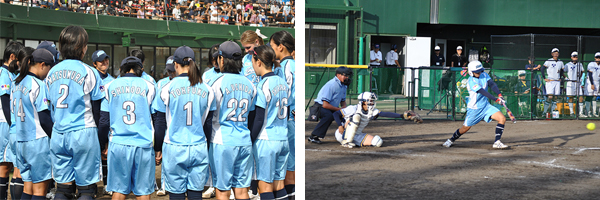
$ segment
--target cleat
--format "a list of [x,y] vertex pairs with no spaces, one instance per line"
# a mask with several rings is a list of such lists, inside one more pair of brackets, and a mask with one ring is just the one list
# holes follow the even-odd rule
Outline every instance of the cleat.
[[347,144],[343,144],[340,146],[347,148],[352,148],[356,146],[354,143],[345,143]]
[[229,199],[231,200],[235,200],[235,196],[233,190],[231,190],[231,193]]
[[493,148],[498,149],[503,149],[508,148],[508,146],[503,144],[499,139],[498,141],[497,141],[493,144]]
[[104,188],[103,195],[108,195],[112,196],[113,194],[113,192],[112,191],[108,191],[105,189]]
[[449,138],[442,146],[449,148],[453,143]]
[[249,189],[248,195],[249,193],[250,200],[260,200],[260,198],[259,194],[255,195],[251,193],[254,191],[250,190]]
[[318,137],[316,136],[310,136],[308,139],[309,142],[317,144],[322,144],[322,143]]
[[57,190],[56,188],[52,188],[46,195],[46,199],[48,199],[52,200],[56,197],[55,196]]
[[215,189],[214,187],[210,187],[202,193],[202,198],[204,199],[208,199],[214,197],[215,197],[216,193],[215,195]]
[[157,190],[157,195],[160,196],[165,196],[167,194],[164,188],[161,188]]
[[589,117],[581,113],[579,116],[581,118],[586,118]]

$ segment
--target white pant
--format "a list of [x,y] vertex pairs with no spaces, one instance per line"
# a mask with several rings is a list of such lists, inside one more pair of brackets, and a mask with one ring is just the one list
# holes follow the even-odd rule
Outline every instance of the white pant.
[[586,96],[598,96],[599,87],[600,81],[594,81],[594,85],[595,89],[593,90],[592,90],[590,81],[587,78],[586,83]]
[[579,83],[575,82],[567,82],[566,93],[569,96],[584,95],[582,88]]
[[560,81],[548,81],[550,82],[546,82],[546,93],[549,95],[560,95]]

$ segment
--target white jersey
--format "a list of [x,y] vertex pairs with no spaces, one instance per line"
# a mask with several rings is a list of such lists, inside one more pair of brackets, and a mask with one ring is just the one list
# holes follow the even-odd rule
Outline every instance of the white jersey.
[[381,112],[377,109],[375,109],[371,112],[367,113],[366,114],[362,112],[362,108],[361,108],[357,105],[352,105],[345,108],[341,109],[341,113],[342,113],[344,118],[346,121],[351,120],[353,115],[357,114],[361,116],[361,121],[360,119],[359,125],[356,131],[356,134],[360,134],[364,128],[368,125],[370,119],[379,114]]
[[[379,59],[380,62],[382,59],[382,55],[381,51],[376,52],[373,50],[371,50],[370,53],[370,59],[373,60]],[[376,61],[372,61],[374,62],[370,62],[370,65],[380,65],[382,64]]]
[[556,60],[555,60],[552,58],[548,59],[550,60],[544,61],[546,62],[542,65],[546,66],[547,77],[545,78],[552,80],[558,80],[560,79],[560,75],[559,73],[561,69],[564,69],[564,64],[560,59]]
[[584,71],[583,64],[579,62],[575,64],[573,62],[568,62],[564,68],[564,71],[567,72],[567,76],[568,80],[573,81],[577,81],[579,78],[579,74],[583,73]]
[[386,56],[386,65],[390,66],[395,65],[396,65],[396,62],[394,61],[398,60],[398,53],[396,53],[396,52],[392,50],[393,51],[389,51]]
[[588,65],[588,71],[593,73],[592,74],[594,83],[596,83],[600,82],[600,66],[595,62],[590,62]]

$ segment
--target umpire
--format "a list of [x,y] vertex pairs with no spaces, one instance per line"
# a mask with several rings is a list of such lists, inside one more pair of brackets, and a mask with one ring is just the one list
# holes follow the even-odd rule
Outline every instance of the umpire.
[[318,106],[319,118],[321,119],[308,139],[308,141],[317,144],[321,144],[320,138],[324,138],[326,134],[328,128],[334,120],[332,113],[346,107],[346,94],[348,86],[351,82],[352,70],[343,66],[336,69],[336,76],[325,84],[321,89],[318,94],[317,98],[315,100],[315,106]]

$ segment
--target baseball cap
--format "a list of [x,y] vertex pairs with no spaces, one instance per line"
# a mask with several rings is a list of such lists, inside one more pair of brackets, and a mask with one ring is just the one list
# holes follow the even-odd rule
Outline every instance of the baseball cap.
[[457,46],[456,50],[457,49],[458,50],[462,50],[463,49],[462,46]]
[[351,69],[344,66],[340,66],[342,67],[338,67],[336,70],[336,74],[349,75],[350,77],[353,73]]
[[571,57],[577,57],[578,56],[578,52],[575,51],[571,53]]
[[218,51],[221,56],[232,59],[241,59],[243,56],[240,46],[236,43],[232,41],[226,41],[221,44]]
[[60,54],[58,50],[56,48],[55,44],[49,41],[43,41],[38,45],[36,49],[45,49],[49,51],[55,58],[57,62]]
[[380,48],[380,45],[379,44],[375,44],[375,48],[378,49]]
[[169,71],[175,71],[174,66],[174,56],[171,56],[167,58],[166,65],[165,69]]
[[597,58],[599,58],[600,56],[600,52],[596,52],[594,57]]
[[134,63],[142,67],[143,67],[142,61],[138,58],[134,56],[129,56],[125,58],[122,61],[120,66],[123,66],[127,64]]
[[397,49],[397,45],[395,44],[394,43],[391,47],[391,49]]
[[551,51],[551,53],[555,52],[559,52],[559,49],[557,48],[553,48]]
[[435,46],[434,50],[439,51],[440,49],[440,47],[439,46]]
[[524,70],[519,70],[518,72],[518,76],[522,76],[526,75],[526,71]]
[[92,55],[92,61],[95,62],[101,62],[106,58],[110,58],[105,52],[104,50],[99,50],[95,51]]
[[53,53],[46,49],[42,48],[43,49],[39,49],[35,50],[32,54],[34,63],[35,62],[43,62],[48,65],[53,66],[57,63],[58,60]]
[[[195,61],[195,55],[193,50],[189,47],[184,45],[177,48],[173,56],[173,61],[177,63],[184,64],[188,64],[190,59],[193,61]],[[186,60],[183,59],[186,58],[190,58]]]

